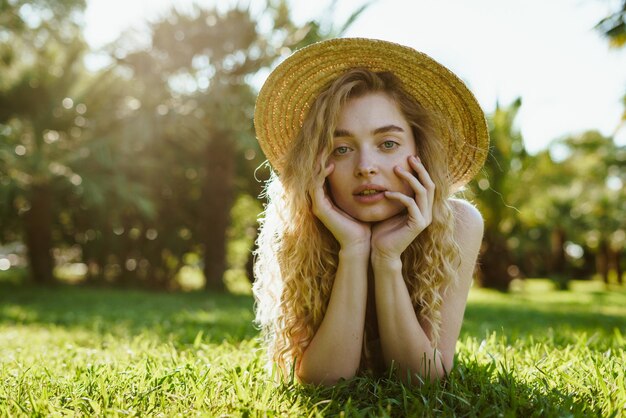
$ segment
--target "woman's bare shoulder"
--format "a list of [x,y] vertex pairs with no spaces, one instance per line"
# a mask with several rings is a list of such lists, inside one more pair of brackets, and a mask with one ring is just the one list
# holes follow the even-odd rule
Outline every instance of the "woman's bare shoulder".
[[479,210],[473,204],[466,200],[460,199],[450,199],[450,203],[453,209],[455,220],[455,238],[458,244],[462,249],[470,247],[480,246],[484,230],[484,223],[483,218]]

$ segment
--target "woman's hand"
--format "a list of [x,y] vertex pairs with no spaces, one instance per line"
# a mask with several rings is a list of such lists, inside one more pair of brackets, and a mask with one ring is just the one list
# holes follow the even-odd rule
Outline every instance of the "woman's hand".
[[319,170],[316,176],[314,188],[309,191],[312,202],[312,209],[313,213],[330,231],[343,249],[356,246],[360,247],[369,253],[370,246],[371,230],[369,224],[358,221],[338,208],[332,201],[328,195],[325,184],[326,179],[333,171],[335,166],[332,163],[323,168],[320,160]]
[[410,197],[398,192],[387,191],[384,196],[388,199],[397,201],[405,206],[407,211],[384,221],[375,224],[372,228],[371,249],[373,262],[380,261],[399,261],[402,253],[411,243],[432,221],[432,212],[435,189],[435,185],[421,162],[415,156],[408,157],[409,165],[418,176],[398,166],[394,167],[394,173],[408,183],[416,196]]

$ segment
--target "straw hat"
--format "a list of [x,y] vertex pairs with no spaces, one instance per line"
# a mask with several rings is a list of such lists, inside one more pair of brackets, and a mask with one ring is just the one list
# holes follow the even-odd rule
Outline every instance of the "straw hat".
[[434,128],[445,143],[448,155],[451,191],[458,190],[475,176],[484,163],[488,152],[489,138],[484,114],[474,96],[460,79],[446,68],[428,56],[411,48],[386,41],[358,38],[340,38],[313,44],[297,51],[280,64],[268,77],[257,97],[254,120],[257,138],[263,151],[273,168],[280,173],[284,166],[284,158],[302,126],[308,111],[320,92],[336,78],[352,68],[366,68],[376,72],[390,71],[400,79],[406,92],[413,96],[424,108],[436,115]]

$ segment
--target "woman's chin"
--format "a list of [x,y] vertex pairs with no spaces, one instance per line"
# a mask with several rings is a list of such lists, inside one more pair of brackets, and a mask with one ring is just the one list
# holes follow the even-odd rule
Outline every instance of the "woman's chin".
[[379,210],[373,208],[369,210],[362,210],[355,213],[347,213],[352,217],[361,222],[370,223],[375,223],[384,221],[397,215],[405,211],[405,209],[402,205],[402,207],[392,207],[382,208]]

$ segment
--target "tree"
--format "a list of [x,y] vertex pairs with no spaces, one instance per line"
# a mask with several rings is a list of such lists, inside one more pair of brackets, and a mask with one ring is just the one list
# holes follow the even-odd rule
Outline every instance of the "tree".
[[624,239],[626,228],[625,206],[626,196],[623,185],[626,180],[626,147],[616,145],[611,137],[605,137],[594,130],[579,135],[568,137],[556,143],[565,147],[567,158],[561,163],[572,172],[578,172],[571,187],[580,192],[572,197],[572,207],[570,215],[575,223],[570,229],[577,232],[573,236],[585,249],[595,255],[596,263],[596,270],[608,284],[610,270],[616,270],[618,281],[622,279],[620,260],[625,246]]
[[611,46],[618,48],[622,48],[626,43],[626,0],[622,0],[622,4],[620,8],[613,13],[603,19],[596,25],[596,29],[609,40]]
[[27,247],[32,279],[40,283],[52,283],[54,262],[51,252],[53,246],[72,245],[84,239],[86,231],[94,231],[95,220],[89,218],[95,213],[114,218],[116,213],[105,213],[104,202],[117,200],[149,213],[150,208],[137,183],[129,182],[117,175],[118,162],[111,158],[118,146],[119,113],[124,111],[128,91],[132,87],[110,71],[91,74],[85,70],[82,60],[87,48],[81,37],[78,14],[85,5],[80,1],[54,1],[50,2],[15,2],[2,5],[2,20],[11,24],[4,29],[0,47],[4,58],[0,65],[4,76],[0,88],[0,181],[0,210],[3,220],[0,230],[0,241],[24,240]]
[[0,45],[1,56],[0,69],[4,75],[0,88],[0,157],[3,163],[0,169],[0,178],[4,188],[2,195],[7,198],[2,205],[13,205],[3,208],[2,212],[20,220],[9,225],[15,228],[19,223],[28,251],[32,277],[35,281],[47,283],[52,282],[52,227],[54,208],[53,193],[59,182],[71,181],[59,166],[54,164],[55,160],[63,150],[65,141],[76,122],[69,109],[71,100],[66,96],[76,80],[81,53],[85,49],[78,32],[78,26],[70,17],[72,12],[84,7],[83,1],[54,1],[47,4],[43,1],[30,4],[26,2],[4,2],[0,4],[0,19],[6,26],[0,30],[2,34]]
[[[197,7],[189,14],[173,10],[168,17],[151,25],[152,42],[145,48],[120,52],[119,44],[111,49],[118,63],[132,69],[134,80],[143,86],[144,96],[140,100],[149,111],[159,107],[167,115],[175,103],[186,103],[186,110],[179,117],[186,122],[178,124],[194,127],[170,136],[171,143],[182,145],[184,155],[189,149],[192,154],[178,159],[199,164],[188,168],[198,174],[193,179],[200,191],[193,197],[196,211],[191,217],[197,219],[188,223],[190,232],[204,254],[204,270],[207,288],[222,289],[224,285],[222,279],[226,266],[226,252],[227,230],[230,223],[230,211],[237,194],[248,190],[259,191],[259,184],[254,182],[254,168],[260,164],[262,154],[255,141],[252,122],[254,109],[255,93],[249,79],[263,68],[270,66],[280,55],[335,33],[334,26],[311,22],[302,27],[296,27],[291,21],[285,0],[269,4],[260,15],[255,15],[248,9],[237,8],[221,13],[214,9],[201,9]],[[342,30],[363,10],[364,6],[347,21]],[[161,92],[161,96],[155,100],[153,92]],[[165,91],[158,86],[167,86]]]
[[[595,27],[604,37],[608,39],[610,46],[617,49],[623,48],[626,44],[626,0],[622,0],[621,7],[613,13],[601,20]],[[622,124],[626,123],[626,109],[622,116]],[[626,107],[626,95],[623,96],[623,105]]]
[[522,203],[520,209],[520,220],[528,230],[541,230],[543,235],[549,239],[538,244],[538,252],[542,246],[549,262],[545,270],[565,288],[570,277],[580,275],[579,269],[588,276],[595,270],[608,282],[609,270],[615,270],[621,278],[619,259],[624,247],[625,213],[623,182],[626,181],[626,149],[615,145],[612,138],[605,137],[595,130],[553,141],[548,150],[541,152],[530,162],[524,175],[524,185],[532,191]]
[[489,119],[491,146],[488,158],[482,171],[470,185],[470,189],[485,220],[485,228],[481,258],[480,278],[483,285],[487,287],[506,290],[513,275],[514,267],[510,247],[515,246],[513,238],[518,224],[516,206],[520,190],[520,178],[527,156],[521,135],[514,127],[514,121],[521,104],[521,99],[517,99],[510,105],[504,108],[498,105]]

